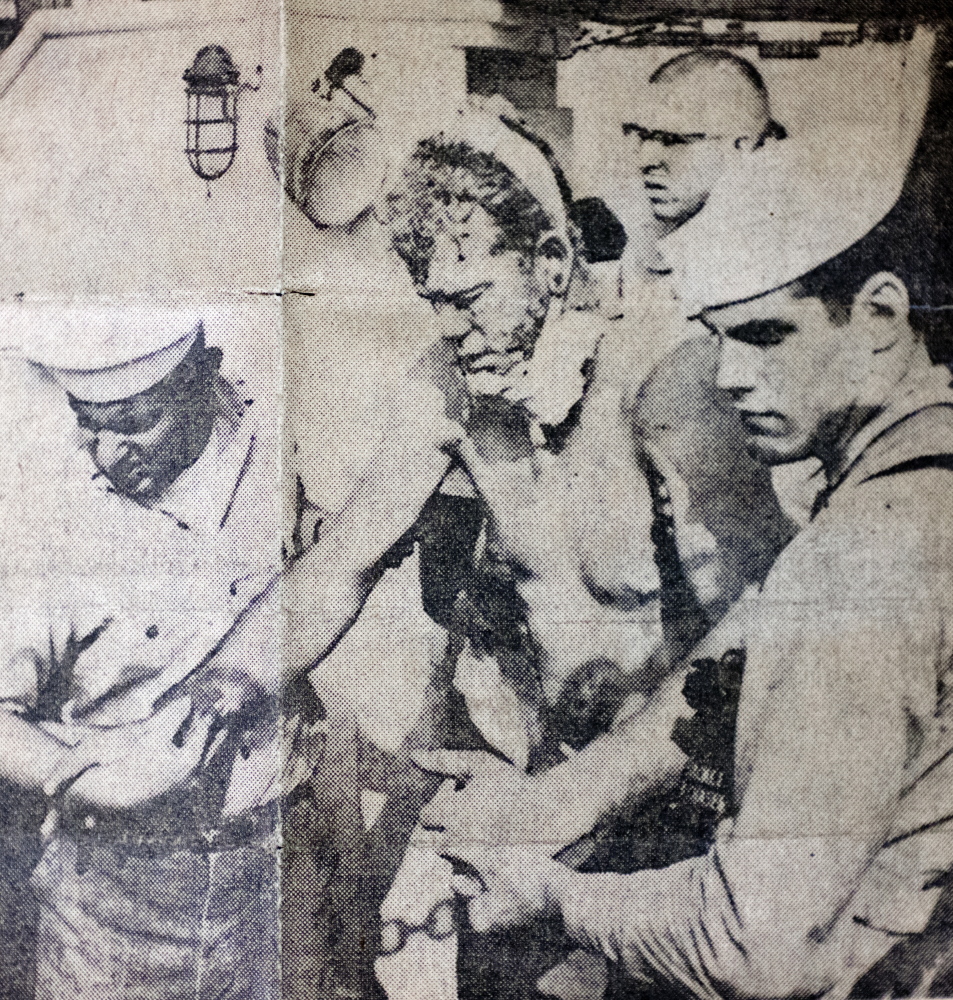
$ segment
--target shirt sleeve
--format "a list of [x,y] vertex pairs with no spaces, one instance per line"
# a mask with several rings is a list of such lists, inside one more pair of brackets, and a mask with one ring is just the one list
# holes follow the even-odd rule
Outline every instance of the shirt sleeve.
[[750,632],[736,746],[737,817],[724,823],[710,853],[660,870],[624,875],[573,875],[559,888],[559,900],[569,932],[623,964],[632,975],[679,984],[697,996],[812,996],[851,976],[857,936],[865,932],[852,918],[851,899],[884,839],[902,787],[909,750],[910,719],[929,710],[936,688],[937,632],[941,630],[921,556],[923,540],[905,529],[903,521],[888,515],[877,525],[869,519],[799,539],[782,558],[762,594]]

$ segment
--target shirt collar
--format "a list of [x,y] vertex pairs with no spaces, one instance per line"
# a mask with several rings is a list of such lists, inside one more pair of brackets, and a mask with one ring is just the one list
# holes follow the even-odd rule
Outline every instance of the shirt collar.
[[[848,479],[864,478],[889,466],[897,456],[887,439],[896,428],[921,411],[939,405],[953,406],[953,392],[950,385],[950,372],[944,365],[930,365],[922,368],[916,367],[906,373],[880,411],[851,438],[844,450],[842,459],[825,492],[829,495]],[[921,442],[920,451],[927,445]]]

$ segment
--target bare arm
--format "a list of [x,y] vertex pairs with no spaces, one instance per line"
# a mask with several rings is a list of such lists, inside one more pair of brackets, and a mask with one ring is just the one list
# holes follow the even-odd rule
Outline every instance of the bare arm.
[[[738,815],[708,854],[660,870],[621,874],[581,875],[549,861],[515,869],[514,857],[485,847],[460,854],[480,871],[487,886],[521,901],[504,916],[549,906],[560,909],[568,930],[581,941],[623,962],[632,974],[680,984],[695,996],[806,996],[820,994],[852,972],[851,957],[864,930],[851,918],[850,901],[886,834],[902,784],[907,735],[906,705],[917,704],[925,714],[935,698],[936,635],[942,628],[913,582],[928,578],[906,555],[918,544],[891,525],[897,537],[865,541],[860,529],[841,546],[827,536],[816,553],[788,558],[767,584],[751,627],[738,737]],[[489,895],[476,907],[485,927],[495,922]],[[842,558],[834,573],[828,560],[831,545]]]
[[[433,493],[448,470],[452,452],[464,434],[459,424],[443,415],[443,394],[430,386],[409,390],[402,404],[400,422],[394,424],[382,449],[365,471],[342,509],[325,523],[319,540],[253,600],[205,662],[183,683],[159,699],[163,704],[184,691],[194,696],[200,709],[211,702],[232,709],[245,698],[249,679],[260,691],[275,697],[287,682],[319,665],[351,627],[380,576],[380,560],[413,525],[428,497]],[[220,704],[223,686],[227,689],[231,678],[235,681],[232,703]],[[275,661],[275,649],[283,650],[280,667]]]
[[681,693],[686,671],[682,670],[665,681],[642,710],[621,720],[607,733],[594,740],[571,758],[534,779],[534,796],[541,802],[549,802],[560,849],[589,832],[600,818],[627,802],[644,798],[661,786],[675,780],[686,758],[670,738],[675,719],[689,713]]
[[464,790],[437,797],[421,816],[425,825],[445,829],[441,852],[456,855],[461,844],[510,844],[531,847],[548,858],[589,832],[600,818],[622,803],[643,797],[677,776],[686,758],[669,738],[675,719],[688,711],[680,692],[685,674],[681,671],[664,682],[644,708],[624,720],[563,763],[536,777],[530,777],[490,754],[447,751],[418,752],[413,757],[426,770],[468,780]]
[[86,765],[84,755],[79,748],[71,746],[55,738],[40,727],[12,711],[0,711],[0,745],[4,746],[0,757],[0,778],[27,790],[40,791],[52,794],[58,786],[83,770]]

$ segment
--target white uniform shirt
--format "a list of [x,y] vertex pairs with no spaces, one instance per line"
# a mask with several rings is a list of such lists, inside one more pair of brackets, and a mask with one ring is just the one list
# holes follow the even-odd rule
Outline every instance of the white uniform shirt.
[[[62,461],[51,463],[64,477],[34,491],[18,530],[30,557],[6,569],[7,586],[0,628],[0,697],[34,706],[37,692],[47,682],[51,660],[62,658],[72,644],[96,636],[76,658],[64,712],[59,698],[57,722],[68,725],[71,719],[111,725],[147,717],[154,699],[188,674],[215,646],[253,596],[259,593],[281,567],[277,449],[267,429],[263,435],[250,410],[236,426],[219,416],[203,454],[150,509],[116,493],[93,468],[87,455],[66,449]],[[244,811],[280,793],[280,734],[273,732],[269,739],[254,739],[251,757],[236,761],[228,794],[227,811]],[[261,629],[260,657],[280,669],[277,620],[273,629]]]
[[936,369],[909,379],[882,413],[854,438],[846,458],[849,467],[811,523],[788,547],[772,568],[744,631],[747,659],[737,721],[735,784],[738,815],[724,823],[710,853],[654,872],[574,876],[560,900],[567,926],[574,934],[622,961],[633,975],[658,976],[702,997],[814,995],[835,987],[840,996],[902,936],[923,931],[942,888],[941,874],[953,869],[953,796],[949,772],[951,755],[950,671],[953,658],[953,538],[949,522],[953,444],[953,399],[945,369]]

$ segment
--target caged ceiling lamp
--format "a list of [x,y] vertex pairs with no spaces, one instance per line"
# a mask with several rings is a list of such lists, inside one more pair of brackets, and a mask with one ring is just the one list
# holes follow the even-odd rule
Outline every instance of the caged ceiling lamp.
[[247,84],[239,85],[240,73],[227,49],[219,45],[207,45],[197,53],[192,65],[182,76],[187,85],[186,152],[192,171],[207,182],[221,178],[233,163],[238,150],[238,121],[237,104],[239,92],[244,89],[258,89]]

